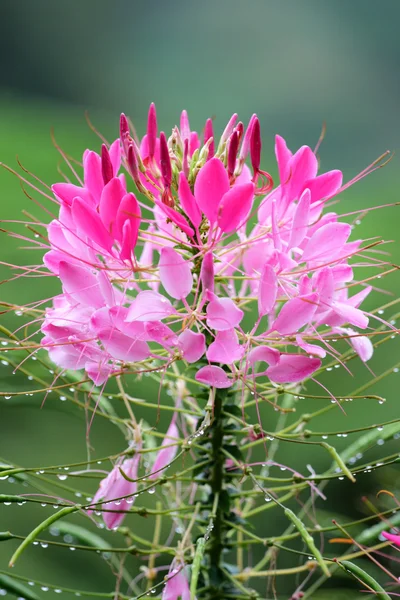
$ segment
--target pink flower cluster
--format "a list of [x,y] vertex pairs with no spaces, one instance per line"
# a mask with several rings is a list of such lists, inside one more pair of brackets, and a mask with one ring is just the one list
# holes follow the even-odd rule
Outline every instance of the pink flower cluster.
[[[234,114],[217,144],[211,120],[206,123],[203,139],[191,130],[185,110],[169,138],[158,132],[154,105],[150,106],[147,133],[140,142],[134,137],[126,117],[121,115],[120,138],[97,154],[89,150],[84,153],[82,180],[55,184],[52,189],[59,208],[59,216],[48,225],[49,252],[44,256],[45,265],[61,282],[62,292],[47,310],[42,328],[43,342],[53,362],[63,369],[84,370],[96,385],[102,385],[114,372],[150,370],[154,360],[166,368],[174,361],[197,365],[196,379],[205,385],[226,388],[239,381],[253,386],[256,377],[265,376],[277,384],[301,382],[319,369],[326,354],[339,355],[331,343],[332,337],[345,337],[364,362],[371,358],[373,347],[368,337],[358,332],[367,328],[369,319],[359,307],[372,288],[365,286],[353,295],[354,275],[351,259],[360,252],[361,240],[349,241],[353,226],[339,220],[337,213],[325,210],[327,202],[342,191],[342,172],[335,170],[318,175],[318,156],[306,145],[293,154],[280,136],[276,137],[275,149],[280,183],[274,187],[270,175],[260,169],[261,141],[259,119],[253,115],[246,129]],[[128,191],[133,181],[139,194]]]

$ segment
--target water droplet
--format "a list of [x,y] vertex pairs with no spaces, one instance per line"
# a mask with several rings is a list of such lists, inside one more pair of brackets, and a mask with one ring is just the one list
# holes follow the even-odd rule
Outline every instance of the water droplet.
[[41,542],[40,544],[43,549],[44,547],[44,549],[48,547],[48,543],[44,542]]
[[4,502],[4,504],[3,502],[4,506],[10,506],[11,504],[11,502]]
[[41,503],[42,508],[43,507],[46,507],[48,505],[45,503]]
[[41,590],[47,592],[49,589],[47,586],[41,586]]
[[13,396],[9,395],[4,397],[6,398],[4,399],[8,400],[12,398],[12,397]]
[[75,551],[76,549],[76,548],[71,546],[69,549],[72,551]]
[[54,592],[58,594],[62,593],[62,590],[58,588],[57,588],[53,590],[55,591]]
[[9,362],[5,360],[2,360],[0,361],[2,365],[7,366],[9,365]]
[[66,480],[68,477],[68,475],[64,474],[57,474],[57,478],[62,481]]
[[62,401],[66,401],[67,400],[66,396],[62,395],[61,397],[60,395],[60,400]]

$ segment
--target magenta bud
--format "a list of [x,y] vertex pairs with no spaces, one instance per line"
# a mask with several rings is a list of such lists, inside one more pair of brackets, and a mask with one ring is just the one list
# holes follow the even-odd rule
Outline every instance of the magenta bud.
[[172,174],[171,163],[167,141],[165,134],[162,131],[160,134],[160,167],[164,185],[168,188],[170,187],[172,180]]
[[237,154],[239,146],[239,135],[238,131],[234,131],[230,138],[229,143],[228,149],[227,166],[228,174],[231,178],[235,171]]
[[180,121],[180,131],[181,139],[184,141],[190,138],[190,126],[187,111],[183,110],[181,114]]
[[148,114],[147,135],[148,139],[148,143],[149,157],[153,158],[155,153],[157,136],[157,122],[156,109],[154,103],[151,103]]
[[182,165],[184,173],[186,178],[188,178],[189,172],[188,156],[189,154],[189,139],[186,138],[184,141],[184,146],[183,163]]
[[253,114],[249,121],[246,131],[244,135],[242,146],[240,152],[239,159],[240,157],[241,162],[244,162],[249,152],[250,148],[250,143],[252,132],[253,127],[255,119],[257,119],[257,115]]
[[130,131],[129,124],[127,118],[124,113],[121,113],[120,118],[120,133],[121,141],[124,143],[126,136],[130,135]]
[[234,129],[235,125],[238,115],[236,114],[237,113],[233,114],[228,123],[221,137],[220,145],[224,143],[228,140],[232,133]]
[[242,139],[244,130],[244,126],[242,122],[239,122],[235,128],[234,132],[235,131],[237,131],[239,138],[239,144],[241,140]]
[[105,144],[103,144],[101,150],[101,163],[103,180],[105,186],[113,177],[113,168],[108,150]]
[[212,119],[208,118],[205,125],[204,136],[204,140],[205,144],[211,137],[212,141],[209,146],[208,155],[207,160],[211,159],[214,156],[215,152],[214,136]]
[[255,174],[259,171],[261,156],[261,139],[260,124],[257,116],[254,121],[251,134],[250,145],[250,153],[252,166]]
[[127,157],[127,159],[129,170],[135,182],[140,180],[139,174],[139,170],[137,158],[134,146],[133,144],[130,144],[128,148]]

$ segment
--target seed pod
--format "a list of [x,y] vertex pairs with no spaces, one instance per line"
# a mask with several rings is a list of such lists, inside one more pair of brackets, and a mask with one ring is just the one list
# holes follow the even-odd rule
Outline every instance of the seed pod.
[[304,541],[317,562],[321,568],[326,577],[330,577],[331,575],[327,565],[324,560],[319,550],[316,546],[313,537],[309,533],[303,523],[291,509],[285,508],[284,513],[291,521],[299,532],[301,536]]
[[365,584],[368,589],[375,592],[374,597],[378,600],[390,600],[390,597],[376,580],[358,566],[351,562],[346,560],[338,561],[337,562],[341,567],[353,576],[360,582]]

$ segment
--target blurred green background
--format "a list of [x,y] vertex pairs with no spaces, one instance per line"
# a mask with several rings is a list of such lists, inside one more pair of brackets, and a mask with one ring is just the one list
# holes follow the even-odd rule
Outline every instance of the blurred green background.
[[[272,140],[275,133],[283,135],[293,151],[303,144],[316,145],[323,121],[327,122],[327,134],[320,151],[322,171],[339,167],[349,180],[386,150],[399,150],[400,48],[399,36],[400,4],[397,0],[337,0],[333,2],[285,0],[225,0],[196,2],[143,0],[17,1],[2,0],[0,11],[0,48],[3,61],[0,76],[0,161],[15,168],[17,154],[23,165],[49,184],[58,180],[59,156],[51,144],[50,131],[54,127],[56,139],[66,152],[79,160],[86,146],[97,150],[100,142],[85,123],[85,109],[97,128],[111,141],[118,135],[118,117],[121,110],[130,115],[140,136],[144,133],[148,104],[156,101],[160,128],[167,131],[178,122],[183,107],[189,112],[192,127],[200,132],[207,117],[216,116],[215,130],[221,131],[228,117],[235,111],[245,123],[254,111],[259,115],[263,134],[263,165],[276,176]],[[50,396],[41,411],[42,396],[0,401],[0,459],[28,466],[86,459],[84,417]],[[110,592],[114,579],[96,556],[37,548],[28,549],[17,567],[18,572],[52,583]],[[383,407],[370,399],[351,403],[344,416],[338,409],[312,424],[315,429],[347,429],[399,417],[399,374],[392,373],[370,391],[388,398]],[[392,467],[360,476],[357,488],[341,481],[331,485],[324,511],[345,521],[368,514],[360,498],[367,494],[377,503],[373,495],[383,487],[398,490],[398,473]],[[399,159],[396,155],[391,163],[341,195],[340,212],[399,201]],[[391,253],[390,261],[400,264],[399,206],[370,213],[354,233],[364,239],[378,235],[394,242],[384,248]],[[25,197],[16,178],[5,171],[0,172],[1,219],[20,219],[23,208],[43,219],[43,212]],[[16,280],[1,287],[1,301],[28,302],[57,293],[57,283],[51,279]],[[0,529],[25,534],[45,516],[45,509],[0,505]],[[337,393],[348,392],[372,378],[366,367],[354,360],[351,377],[341,368],[325,375],[324,383]],[[122,450],[119,432],[97,419],[90,437],[95,457]],[[303,472],[310,461],[317,473],[330,465],[325,453],[302,453],[283,447],[278,458]],[[1,261],[12,264],[39,263],[39,252],[23,253],[21,243],[2,234]],[[376,374],[383,372],[400,361],[399,344],[393,339],[378,350],[369,366]],[[381,280],[382,287],[393,295],[372,294],[369,309],[396,298],[400,290],[398,273]],[[270,511],[256,523],[261,536],[276,533],[284,528],[284,520]],[[26,379],[1,365],[1,390],[10,391],[27,384]],[[341,590],[315,594],[315,600],[363,597],[355,586],[343,596]],[[369,452],[367,460],[399,450],[399,443],[394,440]],[[14,542],[0,545],[0,568],[5,568]],[[288,598],[294,582],[279,582],[278,598]],[[329,401],[309,400],[297,408],[310,412]],[[138,517],[132,521],[139,535],[147,533],[150,525]],[[276,416],[263,406],[263,423],[272,426]],[[0,481],[0,493],[13,493],[13,483]],[[156,397],[157,388],[141,386],[141,395]],[[17,326],[17,318],[4,315],[3,324]],[[1,279],[9,278],[11,272],[2,266]],[[337,587],[352,588],[348,581],[340,580]]]

